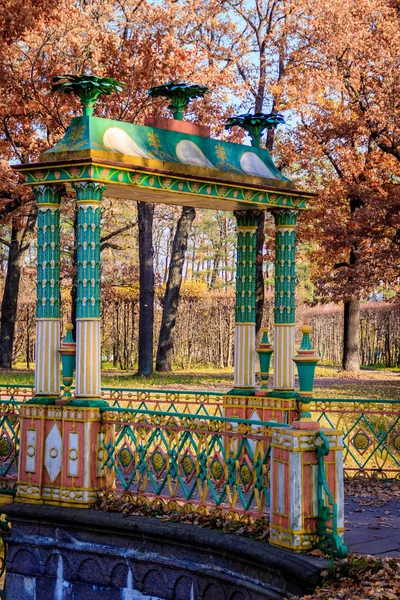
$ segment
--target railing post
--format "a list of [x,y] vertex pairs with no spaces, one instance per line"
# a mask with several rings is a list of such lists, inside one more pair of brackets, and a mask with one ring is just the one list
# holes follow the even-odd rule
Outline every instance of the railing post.
[[[335,537],[339,549],[343,539],[344,522],[343,458],[342,453],[343,447],[342,434],[339,430],[307,431],[292,428],[272,431],[270,527],[270,543],[297,552],[305,552],[319,546],[329,552],[329,545],[325,539]],[[324,437],[328,445],[325,460],[321,463],[318,449]],[[325,477],[326,487],[322,495],[320,481]],[[340,548],[337,553],[332,546],[332,554],[340,555]],[[331,495],[331,504],[327,492],[328,488]]]

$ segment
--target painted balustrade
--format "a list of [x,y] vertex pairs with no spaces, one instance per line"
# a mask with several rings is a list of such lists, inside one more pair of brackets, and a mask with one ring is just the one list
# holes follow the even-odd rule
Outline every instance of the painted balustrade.
[[6,401],[0,401],[0,504],[7,503],[12,499],[15,493],[17,483],[18,465],[20,442],[20,403],[15,401],[12,396]]
[[[27,451],[29,440],[22,440],[21,457],[19,436],[20,414],[27,410],[32,411],[33,427],[42,410],[48,410],[52,427],[63,411],[64,423],[71,423],[61,431],[61,452],[69,466],[61,469],[54,479],[51,498],[47,493],[48,481],[38,482],[44,501],[68,506],[81,500],[82,507],[91,506],[100,492],[108,498],[150,506],[162,507],[174,511],[206,513],[217,508],[233,519],[262,517],[271,519],[271,543],[298,551],[308,550],[318,545],[333,554],[344,555],[346,550],[343,544],[343,477],[342,432],[331,427],[320,431],[298,430],[283,424],[200,413],[182,412],[178,409],[186,403],[170,404],[167,411],[144,409],[142,393],[155,394],[157,404],[174,394],[175,401],[181,392],[187,402],[193,393],[167,390],[129,390],[127,403],[133,404],[132,394],[137,393],[136,408],[116,405],[115,394],[105,390],[110,399],[103,407],[57,406],[42,407],[17,401],[13,397],[0,401],[0,500],[4,503],[11,501],[17,486],[17,463],[21,460],[20,473],[26,471],[26,463],[35,459]],[[99,419],[93,415],[100,426],[92,438],[93,452],[82,458],[90,463],[82,471],[90,474],[90,492],[86,499],[80,481],[82,464],[68,463],[75,460],[71,453],[71,436],[81,435],[79,421],[88,417],[79,413],[83,411],[100,411]],[[118,403],[125,403],[123,390],[119,390]],[[324,398],[324,410],[330,403]],[[61,487],[57,503],[57,486]],[[18,386],[13,386],[14,392],[18,392]],[[21,394],[27,390],[21,386]]]
[[363,475],[387,478],[395,478],[400,479],[400,400],[353,399],[325,398],[315,398],[311,403],[311,414],[323,428],[334,428],[342,431],[344,450],[343,455],[344,471],[345,477],[353,477],[357,475]]
[[227,512],[257,516],[268,514],[270,501],[269,482],[271,429],[284,429],[290,426],[275,423],[176,413],[114,408],[103,412],[104,446],[105,453],[104,468],[115,475],[115,484],[111,490],[126,502],[146,504],[161,504],[169,509],[178,510],[193,510],[206,511],[218,507]]
[[[325,428],[336,428],[343,432],[344,452],[343,456],[345,476],[368,475],[391,478],[400,478],[400,400],[355,399],[335,398],[315,398],[311,403],[311,415]],[[142,388],[124,388],[104,387],[102,391],[102,398],[108,402],[110,407],[161,411],[175,413],[205,415],[221,417],[226,409],[227,396],[223,393],[176,390],[158,390]],[[19,436],[19,404],[31,399],[34,385],[9,384],[0,386],[0,496],[10,489],[8,483],[9,465],[16,453],[8,451],[9,443],[14,446]],[[13,466],[14,474],[17,466]]]

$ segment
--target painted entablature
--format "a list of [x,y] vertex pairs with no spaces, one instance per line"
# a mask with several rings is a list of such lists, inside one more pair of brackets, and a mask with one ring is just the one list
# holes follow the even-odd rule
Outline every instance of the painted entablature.
[[239,210],[267,208],[285,208],[306,209],[306,202],[313,194],[295,190],[293,182],[286,178],[275,166],[267,150],[180,132],[89,116],[74,117],[64,137],[55,147],[41,154],[39,163],[17,166],[18,171],[24,172],[28,185],[64,183],[69,187],[74,181],[91,181],[107,184],[106,195],[111,196],[226,210]]

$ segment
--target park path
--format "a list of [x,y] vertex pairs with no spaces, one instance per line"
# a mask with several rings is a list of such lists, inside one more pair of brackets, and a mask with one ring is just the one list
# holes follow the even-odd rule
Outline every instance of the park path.
[[376,557],[400,557],[400,481],[394,480],[381,480],[362,478],[346,481],[345,488],[345,542],[351,552],[372,555]]

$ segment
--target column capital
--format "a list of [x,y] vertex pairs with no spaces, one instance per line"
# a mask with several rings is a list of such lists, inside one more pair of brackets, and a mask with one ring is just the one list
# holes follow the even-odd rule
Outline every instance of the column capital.
[[105,184],[88,181],[78,181],[71,184],[76,193],[77,198],[77,202],[101,202],[103,193],[106,188]]
[[237,221],[238,228],[256,228],[258,223],[258,219],[262,212],[258,210],[255,211],[251,210],[244,211],[234,211],[234,215]]
[[290,226],[295,227],[296,226],[297,218],[299,211],[288,209],[282,210],[273,210],[271,211],[274,217],[276,227]]
[[36,199],[36,203],[39,205],[58,205],[61,203],[61,199],[62,195],[65,191],[65,186],[57,184],[58,185],[50,184],[43,184],[39,185],[32,186],[32,190],[35,195]]

